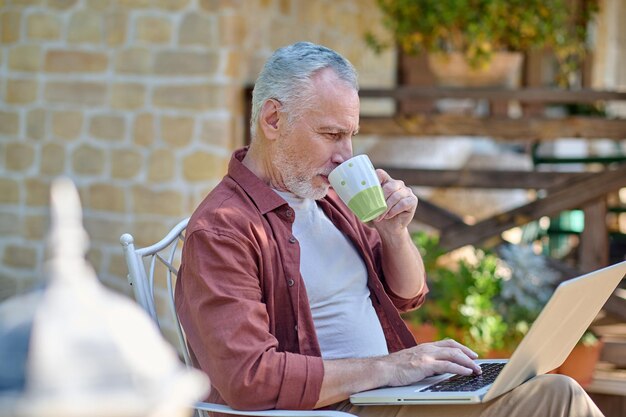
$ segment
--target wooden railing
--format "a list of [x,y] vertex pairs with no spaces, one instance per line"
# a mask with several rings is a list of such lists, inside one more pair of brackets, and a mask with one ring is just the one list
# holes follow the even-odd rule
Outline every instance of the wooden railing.
[[[387,136],[410,135],[459,136],[487,136],[502,140],[548,140],[566,137],[626,139],[626,119],[616,119],[594,116],[572,115],[559,118],[550,118],[538,114],[544,106],[556,104],[594,104],[612,101],[626,101],[626,92],[602,91],[583,89],[574,91],[543,88],[516,89],[478,88],[470,89],[401,86],[393,89],[364,89],[359,92],[362,99],[381,98],[393,99],[399,107],[408,107],[407,102],[429,102],[440,99],[464,99],[487,100],[493,108],[496,103],[515,101],[521,104],[522,116],[517,118],[508,117],[500,112],[484,117],[469,115],[425,113],[397,114],[390,116],[378,116],[364,115],[361,119],[360,125],[362,134],[378,134]],[[526,112],[530,105],[532,105],[532,112]]]

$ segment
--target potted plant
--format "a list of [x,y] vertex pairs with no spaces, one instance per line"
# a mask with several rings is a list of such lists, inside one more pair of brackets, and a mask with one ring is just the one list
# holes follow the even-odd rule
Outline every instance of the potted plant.
[[419,309],[405,314],[404,318],[414,330],[417,339],[422,339],[423,324],[436,329],[436,339],[453,338],[465,344],[483,356],[493,351],[500,351],[512,348],[523,335],[523,328],[509,327],[496,302],[501,287],[500,276],[501,260],[494,254],[472,248],[467,257],[460,259],[451,259],[439,245],[437,237],[423,233],[416,233],[413,238],[423,257],[427,273],[430,292],[424,305]]
[[[470,73],[470,84],[475,84],[483,78],[491,79],[486,69],[507,66],[501,62],[511,61],[513,67],[521,65],[521,53],[550,47],[554,52],[559,64],[561,80],[567,80],[576,69],[585,53],[588,23],[599,10],[599,0],[588,0],[576,3],[572,0],[377,0],[383,17],[382,24],[389,30],[394,42],[407,54],[428,53],[431,67],[435,64],[449,63],[440,73],[434,65],[434,74],[444,81],[454,82],[458,76],[458,68],[465,67]],[[366,35],[367,42],[375,51],[390,45],[368,31]]]
[[[535,254],[529,246],[509,245],[500,247],[497,253],[474,248],[469,249],[462,259],[451,259],[439,245],[437,236],[417,232],[412,236],[423,257],[428,277],[430,292],[424,305],[419,309],[405,314],[404,317],[420,342],[438,340],[444,338],[453,338],[463,343],[484,357],[508,357],[526,334],[553,292],[559,278],[557,273],[549,268],[544,257]],[[567,374],[583,384],[589,383],[602,343],[588,330],[565,363],[556,372]],[[589,357],[591,361],[583,360],[582,356]]]

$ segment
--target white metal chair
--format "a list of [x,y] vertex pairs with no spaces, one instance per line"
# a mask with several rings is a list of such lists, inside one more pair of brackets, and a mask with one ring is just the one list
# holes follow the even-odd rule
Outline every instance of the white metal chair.
[[[187,366],[192,366],[184,332],[178,319],[174,301],[174,289],[185,231],[189,218],[183,220],[173,227],[165,237],[158,242],[150,246],[142,248],[135,248],[133,236],[127,233],[122,235],[120,239],[123,248],[128,270],[128,280],[133,289],[135,299],[157,324],[163,334],[171,326],[175,332],[180,351]],[[203,402],[198,402],[193,407],[203,415],[210,412],[249,416],[286,417],[354,417],[352,414],[330,410],[279,410],[245,411],[235,410],[225,405]],[[167,304],[166,312],[158,312],[155,300],[155,295],[165,297]],[[164,294],[160,287],[154,288],[157,276],[166,281],[166,290]]]

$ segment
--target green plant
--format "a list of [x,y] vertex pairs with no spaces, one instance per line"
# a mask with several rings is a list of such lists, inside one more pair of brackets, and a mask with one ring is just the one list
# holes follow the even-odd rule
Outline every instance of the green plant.
[[424,233],[416,233],[413,238],[423,257],[428,277],[430,292],[424,305],[419,309],[405,315],[405,319],[421,323],[431,323],[437,328],[440,338],[450,337],[460,341],[482,355],[494,350],[512,350],[524,336],[553,292],[558,276],[547,267],[544,258],[534,254],[530,248],[519,246],[502,247],[500,255],[479,249],[471,249],[469,258],[451,262],[445,259],[445,252],[438,244],[438,238]]
[[[587,26],[599,9],[599,0],[584,0],[578,9],[572,7],[572,1],[566,0],[377,0],[383,16],[382,22],[392,35],[394,42],[408,54],[424,52],[435,53],[461,52],[474,68],[486,67],[495,51],[526,52],[534,49],[551,48],[555,53],[563,76],[566,80],[578,67],[586,51]],[[390,45],[368,31],[365,38],[368,45],[378,51]]]

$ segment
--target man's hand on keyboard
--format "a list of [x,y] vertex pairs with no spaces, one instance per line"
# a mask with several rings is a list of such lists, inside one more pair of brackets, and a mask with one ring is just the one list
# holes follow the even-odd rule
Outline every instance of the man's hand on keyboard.
[[473,361],[479,356],[467,347],[451,339],[426,343],[394,353],[382,358],[387,372],[389,386],[399,386],[411,384],[433,375],[447,373],[452,373],[462,375],[481,374],[481,368]]

